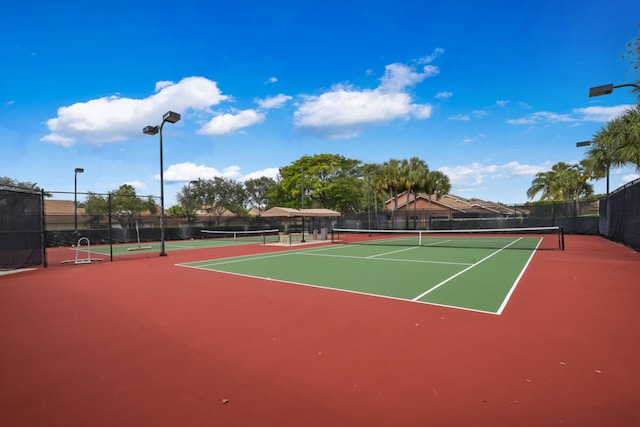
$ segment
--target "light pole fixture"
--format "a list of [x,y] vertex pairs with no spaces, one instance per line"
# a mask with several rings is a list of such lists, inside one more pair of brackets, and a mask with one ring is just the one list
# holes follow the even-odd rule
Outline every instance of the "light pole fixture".
[[78,234],[77,215],[77,174],[79,173],[83,173],[85,169],[81,168],[75,168],[74,171],[74,230],[75,234]]
[[[608,153],[605,152],[606,160],[606,193],[607,197],[609,196],[610,188],[609,183],[610,185],[610,162]],[[583,147],[592,145],[595,142],[588,140],[590,141],[584,141],[578,142],[576,143],[576,147]]]
[[143,128],[143,133],[149,135],[154,135],[159,133],[160,147],[160,176],[161,198],[161,249],[160,256],[166,256],[165,247],[165,221],[164,198],[163,162],[163,132],[162,134],[163,127],[166,122],[175,123],[179,121],[181,117],[179,113],[169,111],[163,115],[163,119],[161,125],[157,126],[147,126]]
[[636,84],[628,83],[630,84],[623,84],[619,85],[609,84],[589,88],[589,97],[593,97],[598,96],[610,94],[612,93],[614,89],[624,87],[634,87],[636,90],[640,90],[640,85]]

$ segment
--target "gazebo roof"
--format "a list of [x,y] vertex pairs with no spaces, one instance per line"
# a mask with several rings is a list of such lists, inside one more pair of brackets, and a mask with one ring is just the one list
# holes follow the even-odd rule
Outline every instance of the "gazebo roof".
[[281,207],[274,207],[262,213],[262,217],[334,217],[341,216],[341,213],[333,210],[321,208],[317,209],[301,209]]

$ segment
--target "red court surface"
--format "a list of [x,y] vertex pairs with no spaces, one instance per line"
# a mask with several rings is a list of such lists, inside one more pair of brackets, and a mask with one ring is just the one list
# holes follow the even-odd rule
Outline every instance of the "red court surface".
[[567,251],[537,251],[502,315],[498,316],[176,267],[176,263],[240,254],[242,247],[170,252],[167,257],[154,256],[80,265],[58,263],[69,253],[49,252],[50,268],[0,277],[0,425],[7,426],[411,426],[640,426],[640,253],[596,236],[566,236]]

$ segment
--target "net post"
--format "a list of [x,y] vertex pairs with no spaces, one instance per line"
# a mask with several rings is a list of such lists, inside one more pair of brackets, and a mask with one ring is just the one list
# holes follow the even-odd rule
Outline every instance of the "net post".
[[564,251],[565,249],[564,229],[561,225],[559,228],[559,238],[560,250]]

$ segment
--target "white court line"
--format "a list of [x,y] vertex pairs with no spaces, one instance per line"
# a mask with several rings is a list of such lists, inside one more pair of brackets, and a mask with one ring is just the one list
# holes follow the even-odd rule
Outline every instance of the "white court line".
[[543,239],[540,239],[537,244],[535,250],[531,254],[514,283],[503,301],[496,314],[501,315],[509,300],[515,290],[515,289],[527,268]]
[[473,264],[461,271],[441,282],[435,286],[424,292],[413,299],[413,301],[417,301],[450,281],[468,271],[477,266],[488,259],[499,253],[517,242],[523,238],[518,238],[507,245],[492,253],[486,257]]
[[406,251],[411,250],[412,250],[418,247],[419,246],[414,246],[416,247],[410,247],[402,249],[384,253],[373,255],[364,258],[366,258],[370,259],[374,258],[392,254]]

